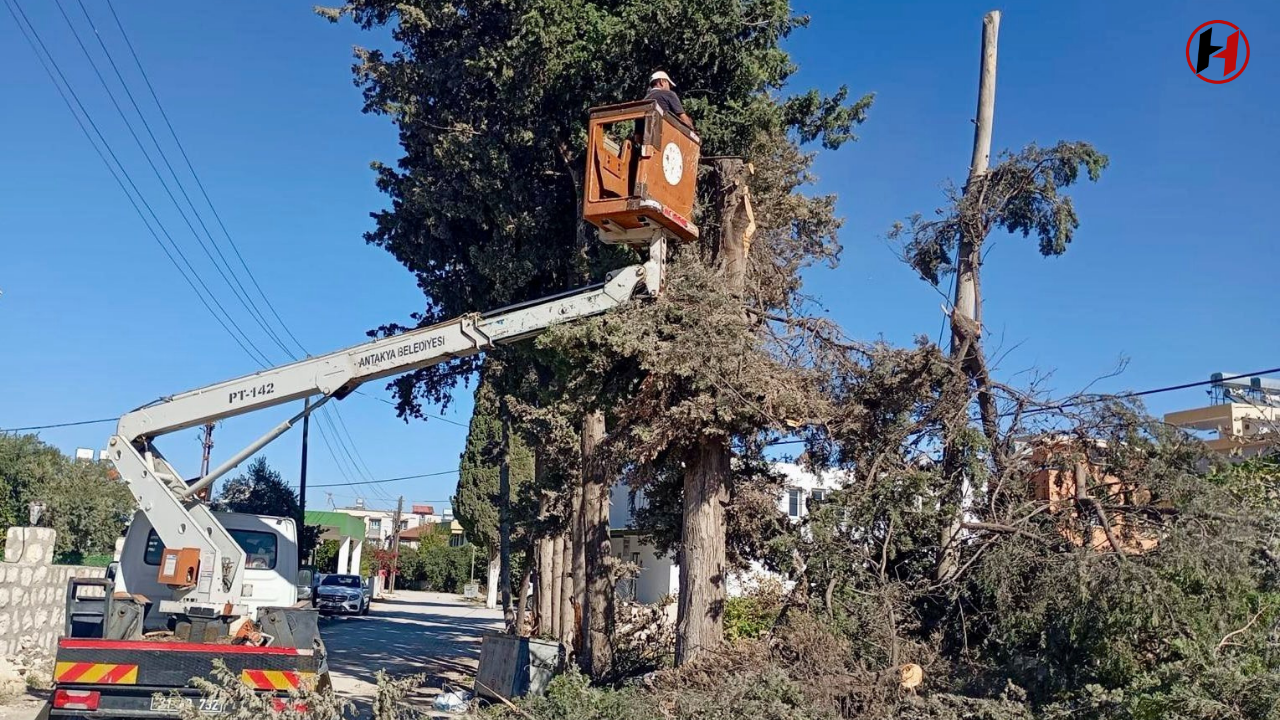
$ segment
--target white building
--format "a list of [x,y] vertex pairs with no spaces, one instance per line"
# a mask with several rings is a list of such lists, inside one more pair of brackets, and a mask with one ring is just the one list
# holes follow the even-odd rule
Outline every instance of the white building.
[[[372,509],[365,507],[363,501],[357,500],[356,506],[346,508],[338,508],[333,511],[361,519],[365,526],[365,540],[386,547],[390,547],[395,527],[395,510]],[[403,531],[426,524],[443,522],[443,517],[437,514],[432,506],[415,504],[405,509],[401,514],[399,531]]]
[[[615,557],[641,567],[640,575],[619,585],[619,597],[647,604],[659,603],[665,596],[676,596],[679,589],[679,568],[674,558],[661,555],[632,528],[633,513],[629,487],[620,483],[613,488],[610,511],[612,550]],[[808,515],[810,503],[824,499],[828,493],[841,487],[847,478],[845,473],[834,471],[814,474],[793,463],[775,463],[774,470],[787,478],[778,503],[778,509],[796,523]],[[774,576],[758,564],[744,573],[735,573],[727,579],[727,590],[731,596],[741,594],[760,579]],[[633,505],[638,509],[644,507],[645,499],[642,492],[637,492]]]

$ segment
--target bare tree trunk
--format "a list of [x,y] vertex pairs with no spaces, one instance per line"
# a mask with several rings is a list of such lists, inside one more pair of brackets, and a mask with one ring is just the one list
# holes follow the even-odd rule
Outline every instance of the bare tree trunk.
[[[728,437],[716,436],[702,439],[686,459],[683,483],[683,521],[677,620],[676,663],[680,665],[695,661],[708,650],[713,650],[723,643],[723,620],[727,563],[726,555],[724,510],[729,498],[731,450]],[[726,158],[715,161],[717,180],[716,204],[720,221],[720,230],[713,256],[730,289],[738,294],[743,293],[749,246],[755,227],[747,179],[750,169],[742,159]]]
[[562,638],[561,627],[562,608],[564,604],[563,591],[563,572],[562,565],[564,550],[563,536],[558,536],[548,540],[550,548],[550,594],[551,600],[547,622],[547,630],[553,637]]
[[571,651],[574,647],[575,631],[573,560],[573,546],[571,534],[567,533],[559,542],[561,578],[561,600],[559,604],[560,616],[558,637]]
[[531,549],[526,554],[526,564],[518,588],[516,604],[515,629],[514,634],[521,636],[529,635],[526,628],[527,621],[528,595],[533,569],[533,553]]
[[512,527],[510,473],[510,458],[511,444],[510,423],[505,401],[502,404],[502,455],[499,477],[500,516],[499,523],[500,585],[504,618],[504,622],[509,632],[513,632],[515,619],[512,604],[511,569],[511,535]]
[[714,438],[701,443],[687,458],[684,481],[682,550],[677,615],[676,661],[678,666],[695,661],[707,650],[713,650],[722,644],[726,568],[724,510],[729,497],[730,450],[727,438]]
[[[587,629],[585,625],[587,594],[587,567],[586,563],[587,525],[587,513],[585,487],[587,472],[584,464],[578,483],[574,489],[574,522],[572,527],[573,563],[573,623],[572,630],[578,663],[582,671],[589,674],[588,655],[586,651]],[[588,433],[588,419],[584,418],[583,433],[584,438]]]
[[586,646],[583,654],[587,660],[591,677],[598,679],[605,677],[612,669],[615,600],[612,579],[612,558],[609,525],[610,488],[603,464],[595,454],[606,433],[605,419],[602,412],[597,411],[587,415],[584,421],[582,440],[584,503],[584,525],[587,595],[587,601],[584,607],[584,637]]
[[[552,615],[552,609],[555,605],[555,595],[553,589],[553,568],[554,538],[544,537],[536,541],[536,572],[537,582],[535,590],[536,598],[536,635],[554,634]],[[540,500],[540,519],[545,523],[548,513],[545,493]],[[538,462],[539,474],[541,474],[542,463]]]
[[501,564],[499,554],[495,547],[489,551],[487,574],[487,583],[486,606],[489,609],[494,609],[498,607],[498,594],[500,567]]
[[[957,251],[955,297],[951,321],[951,355],[962,369],[968,381],[978,381],[979,407],[985,432],[992,443],[996,441],[997,432],[994,403],[981,346],[981,305],[979,273],[983,232],[977,219],[961,217],[961,237]],[[990,159],[994,111],[999,11],[991,11],[984,17],[979,91],[973,150],[965,194],[982,193]],[[952,485],[942,503],[952,509],[951,521],[940,530],[938,559],[935,569],[935,578],[941,580],[950,577],[957,567],[958,551],[956,542],[963,520],[966,475],[961,451],[956,445],[957,428],[950,428],[944,449],[944,476]]]

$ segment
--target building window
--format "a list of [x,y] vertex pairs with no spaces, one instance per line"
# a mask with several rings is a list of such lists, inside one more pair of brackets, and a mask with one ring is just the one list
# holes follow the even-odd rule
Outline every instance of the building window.
[[450,547],[463,547],[466,543],[466,539],[464,533],[455,533],[450,535],[449,543]]
[[810,492],[810,496],[806,504],[807,509],[811,510],[826,499],[827,495],[827,491],[823,489],[815,489]]
[[368,526],[368,534],[377,536],[381,534],[381,519],[377,518],[370,518],[367,520]]
[[800,517],[801,501],[803,495],[803,491],[799,489],[790,489],[788,492],[788,513],[789,517],[794,518]]
[[407,530],[408,528],[408,520],[401,520],[400,523],[400,530]]

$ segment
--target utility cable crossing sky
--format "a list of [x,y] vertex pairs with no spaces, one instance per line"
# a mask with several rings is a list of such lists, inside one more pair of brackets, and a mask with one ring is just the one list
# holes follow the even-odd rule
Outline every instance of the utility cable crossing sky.
[[[150,149],[135,130],[134,120],[127,114],[61,0],[54,2],[84,56],[161,187],[208,260],[250,319],[290,360],[299,360],[259,306],[259,298],[278,326],[304,356],[310,354],[275,309],[225,225],[178,136],[111,1],[105,3],[141,77],[210,214],[221,231],[229,252],[211,231],[163,147],[82,0],[76,0],[87,23],[161,163],[167,169],[169,180],[159,171]],[[9,12],[85,136],[163,252],[213,318],[242,350],[261,368],[273,366],[270,353],[263,351],[206,281],[168,229],[129,172],[18,0],[3,0]],[[318,416],[317,428],[330,458],[345,482],[339,485],[365,487],[377,498],[390,502],[391,496],[376,483],[338,408],[322,407]],[[226,256],[235,255],[258,296],[253,298]],[[174,195],[174,187],[186,202],[185,208]],[[60,427],[93,423],[84,421],[56,425]],[[54,426],[38,426],[31,429],[47,429]]]

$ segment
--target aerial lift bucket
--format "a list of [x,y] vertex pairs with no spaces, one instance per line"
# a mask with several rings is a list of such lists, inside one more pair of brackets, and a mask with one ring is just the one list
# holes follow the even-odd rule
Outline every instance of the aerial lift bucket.
[[606,243],[647,246],[656,231],[665,230],[667,235],[683,241],[698,239],[699,230],[692,220],[701,140],[694,131],[677,118],[663,112],[654,101],[637,101],[591,109],[588,130],[587,167],[583,206],[584,218],[598,228],[600,239]]

